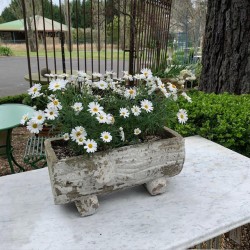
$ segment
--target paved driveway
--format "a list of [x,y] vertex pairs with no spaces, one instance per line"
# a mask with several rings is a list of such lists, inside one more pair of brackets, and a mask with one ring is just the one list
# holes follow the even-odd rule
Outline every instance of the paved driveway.
[[[24,75],[28,74],[28,66],[26,57],[0,57],[0,97],[11,95],[21,94],[22,93],[26,93],[30,83],[24,80]],[[37,62],[36,58],[31,58],[31,72],[37,72]],[[49,58],[48,61],[49,68],[53,70],[54,68],[54,62],[53,58]],[[40,58],[40,69],[46,66],[45,58]],[[98,72],[98,61],[94,59],[93,65],[94,63],[94,71]],[[62,69],[62,63],[60,59],[57,59],[57,69]],[[77,69],[77,60],[73,60],[72,65],[73,69]],[[84,61],[82,58],[80,61],[80,69],[84,70]],[[88,60],[87,65],[87,69],[91,71],[91,62],[92,61]],[[101,63],[101,72],[104,73],[104,67],[105,65],[103,60]],[[69,60],[66,60],[66,69],[70,69],[70,64]],[[114,71],[117,71],[117,64],[115,60],[113,65]],[[123,69],[122,68],[122,61],[120,61],[119,70]],[[110,61],[107,65],[107,69],[111,69]]]

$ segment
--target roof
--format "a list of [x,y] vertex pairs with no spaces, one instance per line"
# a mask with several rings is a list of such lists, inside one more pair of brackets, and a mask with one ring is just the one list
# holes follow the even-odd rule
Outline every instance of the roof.
[[[20,20],[17,20],[5,23],[0,24],[0,31],[24,31],[24,23],[23,19],[18,19]],[[36,15],[35,17],[36,23],[36,27],[37,31],[43,31],[44,29],[43,18],[42,16]],[[50,32],[52,32],[53,31],[52,26],[52,20],[47,18],[44,18],[45,27],[45,31]],[[61,31],[61,25],[59,22],[53,21],[54,29],[54,31]],[[62,24],[62,31],[68,31],[68,27],[66,25]],[[32,25],[33,30],[35,30],[34,19],[35,18],[31,17]]]

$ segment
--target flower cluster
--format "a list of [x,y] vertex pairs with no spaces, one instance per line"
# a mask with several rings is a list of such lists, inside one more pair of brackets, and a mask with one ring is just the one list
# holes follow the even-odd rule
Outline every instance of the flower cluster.
[[[191,103],[191,98],[184,92],[171,83],[164,84],[159,77],[154,77],[150,69],[144,68],[140,73],[133,76],[124,70],[122,78],[117,78],[115,73],[107,70],[106,74],[95,73],[89,75],[82,71],[78,71],[76,75],[48,75],[51,79],[48,88],[52,94],[47,95],[43,110],[37,110],[29,121],[26,113],[20,123],[27,125],[27,129],[32,133],[39,133],[42,129],[44,125],[49,124],[53,127],[59,129],[62,134],[65,141],[80,153],[93,153],[97,151],[136,143],[143,142],[146,136],[158,134],[163,127],[169,125],[177,118],[179,122],[183,124],[189,119],[186,111],[178,107],[178,98],[184,98]],[[33,100],[44,96],[41,92],[41,84],[36,84],[27,91]]]

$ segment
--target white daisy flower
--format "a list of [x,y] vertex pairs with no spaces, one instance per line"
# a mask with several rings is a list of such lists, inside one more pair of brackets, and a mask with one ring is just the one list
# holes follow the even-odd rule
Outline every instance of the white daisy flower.
[[111,114],[107,114],[106,117],[106,123],[109,124],[114,124],[115,120],[114,116]]
[[130,114],[128,109],[126,108],[120,108],[120,116],[124,117],[125,118],[129,117],[129,113]]
[[88,111],[90,112],[92,116],[97,114],[103,112],[103,106],[102,108],[98,102],[92,102],[90,103],[89,103],[88,107],[89,107]]
[[186,123],[186,122],[188,119],[187,111],[183,109],[180,109],[178,113],[177,114],[178,119],[179,123],[183,124]]
[[93,140],[87,139],[89,140],[85,141],[85,145],[84,148],[86,149],[87,153],[95,153],[93,152],[97,151],[97,143]]
[[176,93],[177,92],[177,88],[174,84],[168,83],[166,84],[168,84],[168,88],[171,92]]
[[183,93],[181,94],[188,102],[192,102],[191,96],[190,98],[185,92],[181,92]]
[[152,77],[152,71],[149,69],[145,68],[141,70],[141,72],[144,77],[144,78],[148,78]]
[[163,83],[159,84],[158,83],[158,87],[161,91],[165,92],[166,91],[165,84]]
[[106,142],[110,142],[112,139],[112,137],[110,133],[105,131],[101,133],[101,137],[100,137],[106,144]]
[[131,109],[132,112],[134,116],[139,116],[141,112],[141,108],[138,106],[134,105]]
[[32,119],[29,121],[28,121],[27,125],[27,129],[32,133],[38,134],[40,130],[41,131],[43,127],[43,125],[38,123]]
[[145,99],[142,101],[141,102],[141,108],[143,109],[147,112],[149,112],[153,111],[153,106],[152,102]]
[[45,110],[45,114],[49,121],[50,120],[55,120],[56,116],[57,118],[59,114],[57,109],[53,107],[49,108],[46,108]]
[[135,135],[139,135],[141,132],[142,131],[138,128],[136,128],[135,130],[134,128],[134,133]]
[[108,88],[108,83],[102,80],[98,82],[97,81],[96,85],[99,89],[104,90]]
[[48,88],[53,91],[64,89],[66,85],[68,82],[67,80],[59,79],[55,79],[53,80],[49,83],[49,87]]
[[23,115],[21,120],[20,123],[20,124],[24,125],[28,120],[29,119],[28,114],[29,113]]
[[107,71],[105,72],[107,76],[108,75],[115,75],[116,73],[111,70],[112,71]]
[[78,137],[77,136],[76,140],[75,140],[78,145],[83,145],[85,143],[86,139],[87,138],[82,135]]
[[50,108],[54,108],[58,110],[61,110],[62,108],[62,106],[58,99],[54,99],[52,102],[48,103],[47,107]]
[[86,74],[84,71],[77,71],[78,76],[84,78],[88,78],[87,72]]
[[63,134],[63,138],[66,142],[67,141],[70,139],[69,134],[70,133],[67,133]]
[[148,90],[148,95],[152,95],[153,92],[157,89],[157,85],[156,84],[152,84],[151,88]]
[[42,93],[40,93],[42,86],[41,84],[34,84],[34,86],[33,86],[29,89],[28,90],[28,94],[32,96],[31,97],[32,99],[38,97],[42,95]]
[[75,102],[73,106],[71,106],[75,112],[79,113],[79,112],[83,110],[83,108],[82,103],[78,102],[76,102],[76,104]]
[[125,135],[122,127],[119,128],[120,131],[121,141],[125,141]]
[[155,85],[155,80],[156,78],[152,76],[153,77],[150,77],[144,80],[146,80],[146,86],[148,86],[148,87],[153,85],[154,83]]
[[145,78],[144,77],[143,78],[141,74],[136,74],[132,77],[137,80],[141,80]]
[[45,120],[46,117],[44,112],[40,110],[35,112],[34,113],[32,119],[36,122],[40,124],[42,124]]
[[128,73],[128,71],[123,71],[124,75],[123,74],[123,79],[131,81],[133,81],[133,76]]
[[96,118],[99,122],[100,123],[106,123],[107,121],[107,116],[105,112],[101,112],[99,113],[98,113]]
[[101,73],[97,73],[95,72],[91,75],[95,78],[99,78],[103,76],[102,75]]
[[70,136],[73,141],[77,141],[77,138],[81,137],[85,137],[87,136],[87,132],[86,131],[82,126],[77,126],[79,127],[74,127],[76,128],[72,129]]
[[68,78],[70,76],[68,74],[64,73],[59,75],[58,74],[58,78]]
[[130,89],[126,89],[125,92],[124,96],[129,99],[135,99],[137,93],[136,88],[128,88]]

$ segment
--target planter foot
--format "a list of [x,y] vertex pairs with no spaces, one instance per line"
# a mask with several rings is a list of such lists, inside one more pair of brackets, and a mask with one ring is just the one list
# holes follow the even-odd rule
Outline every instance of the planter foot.
[[155,179],[145,184],[145,186],[148,191],[151,195],[157,195],[165,192],[167,188],[167,178],[165,177],[160,177],[162,178]]
[[94,214],[97,209],[99,206],[99,204],[98,199],[96,195],[89,195],[91,196],[86,196],[79,198],[76,202],[75,200],[75,204],[81,216],[88,216]]

